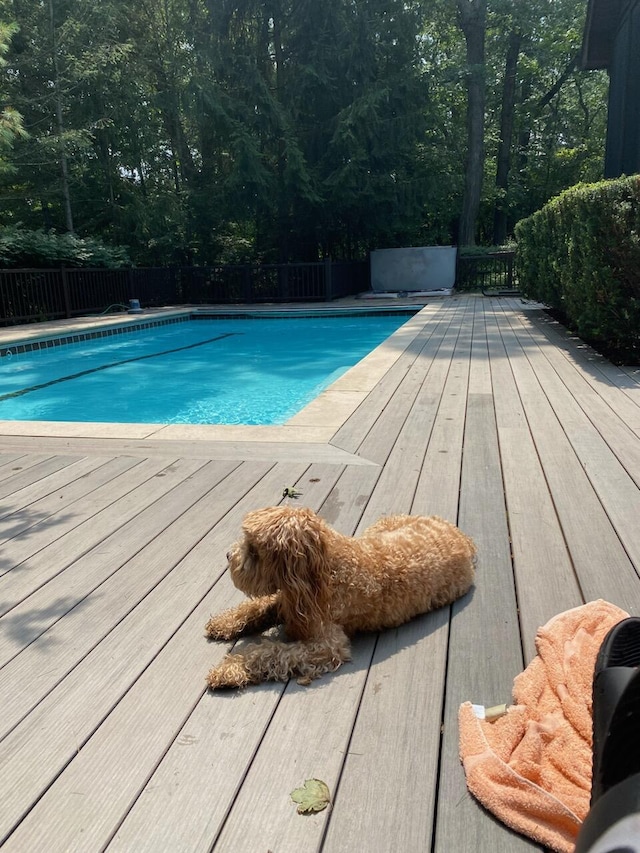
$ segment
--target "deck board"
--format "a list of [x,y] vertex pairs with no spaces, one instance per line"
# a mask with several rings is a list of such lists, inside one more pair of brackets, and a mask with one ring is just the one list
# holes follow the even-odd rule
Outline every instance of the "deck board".
[[[189,648],[198,644],[199,672],[190,672],[192,689],[198,697],[204,690],[205,658],[213,665],[229,645],[221,644],[214,647],[203,640],[204,625],[212,609],[228,606],[241,598],[226,575],[220,576],[224,568],[223,553],[230,534],[255,498],[267,502],[280,482],[297,479],[302,467],[281,463],[259,479],[250,495],[239,501],[231,493],[228,500],[235,501],[234,512],[226,512],[220,525],[197,543],[169,575],[126,617],[116,623],[107,635],[0,743],[0,764],[11,790],[0,816],[0,837],[23,806],[34,785],[46,794],[16,836],[17,849],[24,849],[19,839],[22,832],[43,832],[48,820],[37,815],[50,807],[52,816],[60,814],[58,797],[64,797],[65,786],[60,782],[47,792],[48,783],[62,771],[74,754],[80,752],[68,771],[74,777],[85,767],[88,787],[92,790],[95,780],[95,762],[88,760],[92,750],[80,749],[89,739],[113,709],[123,707],[122,701],[146,671],[155,672],[151,664],[162,657],[166,646],[172,653],[177,643],[180,650],[168,670],[188,670]],[[129,727],[117,727],[121,756],[126,763],[131,760],[133,745]],[[86,828],[80,825],[83,811],[78,807],[64,819],[72,835],[86,839]],[[143,702],[136,698],[131,708],[139,715],[154,714],[154,703],[150,697]],[[68,850],[71,844],[60,828],[56,835],[57,849]],[[135,725],[142,738],[149,736],[149,720]],[[171,685],[175,696],[184,696],[185,684]],[[215,583],[217,575],[222,590],[203,598]],[[112,750],[102,750],[102,761],[110,762],[114,756]],[[165,677],[157,681],[157,691],[167,690]],[[50,736],[51,726],[59,734],[53,741]],[[212,568],[212,555],[216,555],[217,570]],[[94,821],[89,821],[94,832],[99,831]],[[195,603],[197,616],[190,615]]]
[[534,845],[516,836],[486,815],[468,793],[459,762],[457,715],[460,704],[465,701],[492,706],[510,700],[513,679],[523,668],[523,638],[519,622],[505,501],[500,464],[500,454],[492,392],[491,371],[485,321],[477,305],[474,318],[462,461],[458,523],[473,538],[478,548],[477,579],[473,592],[452,606],[446,687],[443,703],[443,730],[439,787],[435,828],[434,852],[445,853],[452,850],[521,851]]
[[[408,397],[405,382],[413,367],[418,361],[419,376],[423,376],[429,369],[432,355],[437,349],[450,321],[446,314],[434,313],[425,318],[425,326],[408,345],[398,359],[371,391],[355,412],[336,433],[331,440],[332,444],[354,453],[358,450],[368,458],[376,452],[376,446],[381,440],[376,433],[376,428],[381,412],[390,407],[395,410],[400,400]],[[387,446],[382,438],[383,453]],[[413,388],[417,391],[417,385],[414,381]],[[363,446],[366,440],[368,445]]]
[[[418,618],[409,624],[382,634],[377,641],[340,782],[336,803],[332,811],[325,846],[330,851],[377,850],[411,850],[430,849],[435,804],[441,730],[442,693],[445,680],[449,614],[446,608]],[[397,710],[403,707],[403,721],[397,720]]]
[[103,457],[85,457],[59,470],[53,475],[15,492],[0,508],[0,543],[17,536],[50,516],[56,515],[117,475],[134,466],[136,460],[125,457],[117,457],[110,459]]
[[10,465],[20,459],[25,458],[25,454],[15,453],[8,453],[0,451],[0,472],[5,472],[5,467]]
[[541,335],[536,333],[535,327],[529,325],[524,327],[572,396],[590,421],[616,455],[637,485],[640,485],[640,452],[638,446],[636,430],[640,427],[640,409],[605,382],[601,382],[596,389],[588,380],[588,375],[578,362],[571,362],[555,347],[546,347],[546,339]]
[[[488,318],[491,341],[489,345],[497,431],[516,584],[516,591],[521,610],[522,627],[526,636],[533,637],[538,626],[544,624],[557,612],[577,606],[581,603],[580,591],[541,463],[526,418],[509,362],[505,357],[506,351],[497,339],[498,327]],[[542,585],[547,591],[546,597],[536,594]],[[528,658],[534,653],[530,644]]]
[[[550,365],[548,360],[537,347],[530,347],[528,337],[524,337],[520,327],[511,326],[516,336],[527,348],[527,357],[539,382],[544,388],[544,392],[588,478],[614,527],[617,535],[635,566],[640,566],[640,526],[636,523],[640,515],[640,489],[628,472],[608,440],[613,440],[611,432],[607,430],[600,431],[579,405],[562,380]],[[626,439],[633,442],[634,460],[639,442],[629,434]]]
[[630,428],[638,433],[640,429],[640,369],[630,370],[613,364],[591,348],[579,342],[577,347],[575,337],[549,317],[539,313],[527,316],[526,322],[529,327],[534,326],[538,332],[556,345],[555,352],[577,368],[581,374],[614,409]]
[[[372,381],[367,395],[329,441],[132,439],[0,435],[0,756],[3,784],[0,830],[1,851],[206,851],[295,853],[353,851],[522,851],[538,847],[493,819],[468,794],[458,756],[457,712],[464,700],[490,705],[510,701],[513,680],[535,653],[536,628],[559,611],[599,597],[640,614],[640,383],[637,369],[613,366],[551,320],[540,308],[518,299],[458,296],[433,301],[407,328],[393,363]],[[310,686],[270,684],[230,693],[206,693],[204,675],[232,645],[207,642],[202,631],[209,615],[242,600],[225,570],[225,554],[248,510],[281,501],[284,486],[296,486],[299,504],[313,507],[344,534],[358,532],[386,513],[438,514],[456,521],[478,544],[477,583],[465,599],[394,630],[355,638],[352,662]],[[332,794],[332,808],[308,819],[297,815],[289,793],[311,776],[325,780]]]
[[[441,729],[441,710],[446,668],[449,614],[448,607],[381,635],[376,644],[369,673],[342,774],[337,803],[330,816],[325,848],[332,851],[348,851],[358,849],[429,849],[432,834]],[[457,514],[461,453],[451,432],[457,423],[457,435],[461,443],[467,382],[470,321],[460,316],[459,325],[446,347],[441,344],[438,353],[441,363],[437,378],[429,371],[380,477],[379,493],[384,501],[389,493],[399,500],[396,510],[455,518]],[[390,725],[398,706],[408,709],[401,724]],[[372,494],[370,505],[377,515],[379,505]],[[441,394],[434,394],[434,379]],[[407,812],[415,817],[407,822]]]
[[[98,546],[99,553],[89,552],[8,614],[6,631],[0,639],[0,662],[12,661],[0,671],[0,690],[15,691],[27,680],[37,679],[38,686],[28,694],[31,701],[54,685],[148,594],[164,579],[208,532],[229,508],[229,494],[242,494],[267,468],[263,462],[261,466],[246,464],[207,491],[215,482],[223,477],[224,471],[209,471],[209,481],[204,484],[202,500],[190,507],[177,505],[171,523],[159,512],[156,527],[147,532],[147,541],[137,533],[127,545],[119,530],[116,541]],[[5,727],[17,712],[20,702],[16,700],[4,721]],[[43,658],[52,657],[43,676],[40,672]],[[61,649],[52,656],[50,650]]]
[[[163,845],[172,850],[208,849],[219,833],[226,814],[228,803],[241,781],[262,738],[263,731],[281,699],[284,686],[259,689],[248,707],[250,718],[261,722],[254,727],[238,721],[238,711],[227,701],[221,710],[222,716],[210,733],[206,728],[215,718],[217,703],[209,696],[204,696],[167,754],[149,786],[142,793],[136,807],[115,836],[110,850],[151,850]],[[354,501],[341,501],[342,511],[335,507],[331,511],[335,525],[352,530],[356,524],[353,508],[358,506],[357,491],[359,478],[370,476],[369,470],[356,467],[344,471],[312,465],[296,483],[311,506],[319,507],[328,495],[353,496]],[[177,802],[190,814],[188,823],[177,825],[166,808],[167,797]],[[185,745],[192,745],[190,761],[185,764]],[[243,736],[243,729],[254,733],[255,741]],[[211,778],[211,785],[202,785],[202,775]],[[267,756],[267,769],[271,768],[272,757]],[[193,761],[199,766],[199,772],[194,773]],[[248,693],[243,693],[237,699],[243,699]],[[263,748],[269,753],[269,744]]]
[[[142,524],[149,515],[154,516],[159,501],[172,504],[190,490],[190,478],[207,463],[200,461],[178,460],[167,465],[154,460],[150,466],[143,463],[127,471],[105,486],[100,487],[74,506],[73,511],[64,511],[54,526],[43,525],[4,544],[0,561],[4,569],[0,582],[1,612],[5,612],[35,590],[55,577],[60,571],[110,537],[115,538],[121,543],[120,534],[126,527],[137,538],[136,518]],[[51,542],[52,532],[57,538]]]
[[31,457],[27,457],[23,460],[16,460],[15,464],[2,472],[4,476],[0,476],[0,499],[5,499],[16,492],[45,478],[50,474],[63,468],[79,460],[81,456],[56,456],[49,454],[35,454]]

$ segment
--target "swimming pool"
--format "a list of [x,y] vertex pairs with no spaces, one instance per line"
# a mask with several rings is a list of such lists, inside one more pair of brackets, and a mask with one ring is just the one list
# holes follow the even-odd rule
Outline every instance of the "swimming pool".
[[194,319],[150,327],[141,325],[137,331],[84,340],[77,340],[25,353],[18,346],[4,347],[0,361],[0,420],[106,422],[172,424],[220,424],[275,425],[284,423],[347,370],[398,329],[415,311],[328,316],[320,315]]

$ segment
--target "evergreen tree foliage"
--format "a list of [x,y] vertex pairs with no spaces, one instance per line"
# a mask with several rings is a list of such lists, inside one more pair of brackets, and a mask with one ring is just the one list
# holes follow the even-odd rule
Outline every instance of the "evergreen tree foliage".
[[[524,5],[510,0],[486,0],[486,15],[479,24],[485,49],[478,66],[469,58],[459,10],[480,0],[175,0],[42,0],[0,0],[0,54],[3,58],[0,121],[0,225],[97,237],[128,249],[137,264],[307,260],[362,257],[372,248],[494,240],[496,216],[503,235],[511,235],[513,223],[577,180],[597,180],[602,168],[607,75],[577,71],[576,64],[586,4],[583,0],[536,0]],[[470,78],[482,83],[485,102],[473,139],[467,134]],[[478,200],[468,207],[469,165],[473,160]],[[507,53],[518,43],[508,71]]]

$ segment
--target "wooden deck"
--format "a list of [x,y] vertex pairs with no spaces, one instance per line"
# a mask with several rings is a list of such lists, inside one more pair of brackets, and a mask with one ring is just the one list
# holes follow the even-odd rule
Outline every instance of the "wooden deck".
[[[432,302],[423,312],[424,327],[327,445],[156,441],[4,435],[0,437],[0,838],[4,851],[225,851],[243,853],[434,851],[518,851],[538,848],[492,819],[468,794],[458,756],[457,710],[464,699],[489,705],[510,701],[513,678],[534,655],[534,632],[553,615],[597,597],[640,614],[640,371],[614,367],[521,300],[456,297]],[[309,686],[268,684],[237,692],[205,693],[204,675],[230,646],[205,641],[202,630],[210,614],[241,600],[226,574],[224,555],[247,510],[279,502],[285,485],[303,492],[298,502],[312,507],[343,532],[357,532],[385,513],[407,512],[448,516],[475,538],[480,552],[476,588],[461,602],[390,632],[356,638],[353,662]],[[310,776],[325,780],[332,794],[333,808],[311,817],[298,816],[289,793]]]

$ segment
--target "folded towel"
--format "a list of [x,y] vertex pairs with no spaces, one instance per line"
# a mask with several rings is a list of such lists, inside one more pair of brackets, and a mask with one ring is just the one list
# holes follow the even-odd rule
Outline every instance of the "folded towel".
[[460,751],[469,790],[486,808],[511,828],[560,853],[571,853],[581,824],[589,808],[592,766],[592,687],[595,662],[600,646],[609,629],[629,615],[615,605],[599,600],[559,614],[539,629],[536,638],[537,655],[523,672],[516,677],[513,687],[513,703],[504,714],[492,722],[482,717],[482,709],[466,701],[459,709]]

